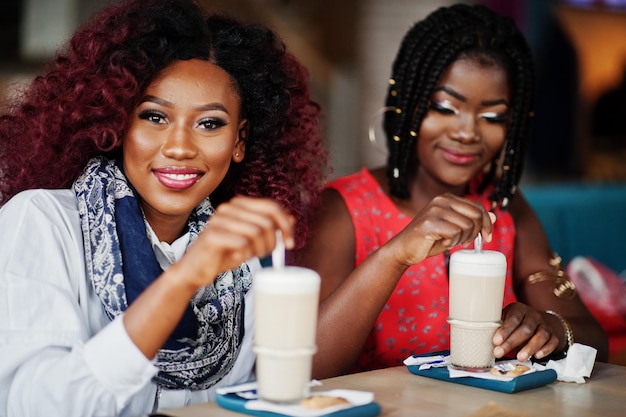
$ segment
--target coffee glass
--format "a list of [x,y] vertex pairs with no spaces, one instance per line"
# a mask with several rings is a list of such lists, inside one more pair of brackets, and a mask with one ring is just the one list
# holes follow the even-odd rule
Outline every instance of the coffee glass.
[[453,253],[450,258],[449,306],[450,342],[451,366],[461,369],[477,371],[487,371],[494,365],[495,359],[493,352],[494,346],[492,340],[496,330],[501,324],[501,316],[506,275],[506,258],[500,251],[482,250],[460,250]]
[[311,371],[312,357],[316,350],[315,338],[316,334],[320,278],[314,270],[300,267],[287,266],[279,268],[264,268],[254,276],[255,337],[254,348],[257,358],[256,370],[258,395],[261,399],[283,403],[296,402],[308,396]]

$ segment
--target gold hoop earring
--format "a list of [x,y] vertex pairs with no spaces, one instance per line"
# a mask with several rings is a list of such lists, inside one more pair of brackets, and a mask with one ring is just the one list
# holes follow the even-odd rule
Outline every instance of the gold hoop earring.
[[375,127],[377,119],[383,114],[387,112],[396,110],[395,107],[389,106],[385,106],[380,108],[375,112],[370,119],[368,130],[368,135],[370,143],[378,150],[383,153],[387,153],[387,149],[383,147],[377,142],[376,137]]

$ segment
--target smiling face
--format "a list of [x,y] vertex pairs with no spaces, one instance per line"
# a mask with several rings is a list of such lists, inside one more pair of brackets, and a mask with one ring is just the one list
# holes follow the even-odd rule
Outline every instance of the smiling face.
[[417,177],[419,181],[430,180],[451,191],[459,193],[465,188],[465,184],[497,156],[505,141],[510,101],[507,74],[502,67],[490,61],[463,58],[454,62],[443,74],[430,102],[430,107],[421,125],[417,147],[419,165]]
[[241,135],[246,122],[240,119],[240,99],[232,79],[224,70],[207,61],[192,59],[183,61],[175,61],[167,67],[150,83],[132,116],[123,143],[123,163],[126,176],[137,191],[146,218],[160,239],[166,241],[172,241],[181,233],[192,210],[216,189],[225,176],[232,161],[239,162],[244,158],[245,145]]

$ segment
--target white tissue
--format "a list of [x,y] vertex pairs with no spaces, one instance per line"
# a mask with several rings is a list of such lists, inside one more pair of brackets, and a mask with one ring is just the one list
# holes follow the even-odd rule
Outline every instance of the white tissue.
[[[577,343],[575,343],[568,349],[566,358],[556,361],[550,360],[543,369],[554,369],[557,373],[557,380],[564,382],[568,382],[585,383],[585,377],[590,377],[594,365],[597,352],[595,348]],[[535,368],[542,365],[535,364]]]
[[411,356],[405,359],[403,362],[406,366],[418,365],[420,370],[427,369],[434,367],[443,367],[448,365],[450,356],[448,355],[436,355],[427,357],[421,356]]

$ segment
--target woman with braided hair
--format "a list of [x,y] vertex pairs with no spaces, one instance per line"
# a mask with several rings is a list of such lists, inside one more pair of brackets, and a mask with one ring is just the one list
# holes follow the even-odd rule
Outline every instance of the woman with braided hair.
[[479,232],[486,241],[483,247],[505,253],[508,265],[502,317],[503,323],[493,338],[495,357],[514,356],[523,361],[533,357],[541,360],[564,352],[575,340],[596,347],[600,361],[607,358],[607,337],[580,300],[553,255],[539,221],[517,188],[533,110],[534,70],[530,49],[512,20],[483,7],[458,4],[436,10],[406,33],[393,65],[385,107],[384,130],[389,151],[387,166],[341,177],[328,184],[312,242],[300,255],[298,263],[317,270],[322,277],[317,354],[314,359],[314,374],[317,378],[397,365],[410,355],[449,349],[447,260],[452,252],[470,245]]
[[214,399],[215,389],[254,378],[252,282],[262,258],[275,247],[277,230],[282,232],[287,249],[302,247],[308,231],[308,215],[318,201],[327,171],[327,154],[318,124],[319,106],[311,100],[306,71],[271,30],[218,15],[206,16],[192,0],[127,0],[103,9],[73,35],[67,46],[0,117],[0,386],[0,416],[136,416]]

